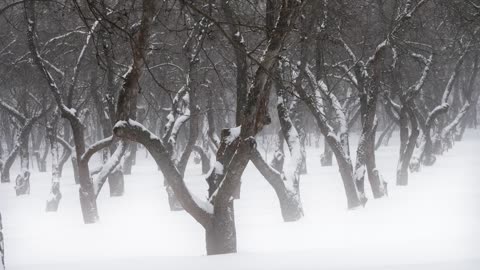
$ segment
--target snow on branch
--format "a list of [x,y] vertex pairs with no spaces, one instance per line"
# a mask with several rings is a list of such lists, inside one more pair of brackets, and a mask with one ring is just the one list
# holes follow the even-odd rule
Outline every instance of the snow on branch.
[[336,96],[330,91],[328,89],[327,85],[321,80],[317,80],[313,73],[308,66],[305,67],[305,71],[312,84],[315,86],[316,92],[319,91],[330,100],[332,106],[335,112],[337,121],[339,125],[339,131],[341,134],[348,132],[348,126],[345,113],[341,104]]
[[413,85],[409,88],[408,92],[411,92],[411,97],[410,99],[417,95],[420,91],[424,84],[432,63],[433,54],[431,54],[428,58],[420,54],[413,53],[412,56],[413,57],[421,60],[425,65],[424,70],[423,68],[422,74],[418,81]]
[[81,65],[82,61],[84,58],[85,52],[89,44],[94,31],[99,24],[100,20],[96,20],[93,24],[89,30],[83,46],[77,58],[74,68],[69,91],[72,92],[75,87],[77,83],[79,72],[79,66]]
[[164,175],[165,179],[169,182],[169,186],[174,190],[175,194],[186,211],[190,213],[197,221],[205,227],[208,226],[213,214],[210,207],[206,207],[207,202],[205,202],[193,196],[187,187],[182,176],[175,166],[175,165],[160,138],[148,130],[141,124],[133,120],[129,119],[128,121],[118,121],[113,128],[115,136],[137,142],[145,146],[155,160]]
[[88,162],[93,155],[97,152],[106,147],[110,146],[115,140],[116,139],[112,136],[110,136],[108,137],[98,141],[90,146],[88,148],[85,152],[81,157],[81,160],[85,162]]
[[355,54],[351,48],[344,39],[340,37],[339,40],[342,44],[346,51],[349,55],[351,58],[351,60],[355,63],[356,63],[358,62],[357,58]]
[[44,62],[39,53],[36,42],[35,10],[33,1],[25,1],[25,13],[27,20],[27,42],[33,61],[43,75],[52,93],[57,104],[61,111],[63,116],[73,119],[77,117],[69,111],[65,105],[60,91],[58,87],[50,73],[46,68]]
[[96,179],[93,184],[94,184],[94,191],[97,197],[98,197],[99,194],[107,178],[115,169],[120,163],[121,159],[125,152],[127,148],[128,144],[125,140],[121,140],[118,147],[117,147],[115,151],[105,164],[104,164],[102,168],[98,174]]
[[21,122],[23,122],[23,124],[26,120],[26,117],[21,113],[17,110],[5,102],[1,99],[0,100],[0,108],[4,109],[6,111],[15,118]]
[[164,133],[162,139],[163,143],[167,143],[170,137],[173,130],[175,124],[176,118],[179,112],[183,98],[187,93],[187,88],[185,84],[177,93],[174,98],[172,104],[172,106],[170,112],[167,116],[167,122],[164,127]]
[[298,186],[299,178],[299,173],[301,168],[302,162],[302,157],[301,146],[298,132],[292,122],[289,115],[289,111],[285,102],[283,95],[284,89],[277,89],[277,110],[280,123],[287,145],[290,151],[291,157],[290,163],[285,167],[284,171],[285,179],[286,177],[285,187],[291,191],[291,192],[295,192],[295,186]]
[[433,122],[439,115],[444,113],[448,111],[449,107],[449,104],[447,103],[442,103],[433,109],[428,116],[426,122],[426,127],[428,128],[432,126]]
[[452,122],[443,129],[441,133],[441,137],[444,138],[457,127],[457,126],[466,114],[468,111],[471,105],[469,101],[466,101],[466,102],[457,115],[452,121]]

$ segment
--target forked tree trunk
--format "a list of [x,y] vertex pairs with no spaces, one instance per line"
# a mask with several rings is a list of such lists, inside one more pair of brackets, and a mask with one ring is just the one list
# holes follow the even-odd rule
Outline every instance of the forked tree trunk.
[[[41,58],[40,54],[37,48],[36,40],[37,36],[36,29],[35,1],[31,0],[26,0],[24,3],[24,12],[27,23],[27,42],[30,54],[36,67],[38,68],[50,90],[62,114],[62,116],[68,120],[72,129],[78,168],[78,177],[80,184],[79,194],[84,223],[95,223],[98,219],[98,215],[94,191],[93,190],[93,184],[90,178],[89,168],[87,162],[82,162],[81,158],[85,151],[85,140],[84,127],[81,122],[75,111],[72,111],[67,105],[71,105],[70,101],[66,106],[62,95],[54,79],[45,66],[44,62]],[[74,69],[74,74],[69,93],[73,93],[78,75],[78,69]],[[80,54],[77,64],[78,66],[83,58],[83,54]],[[89,44],[86,41],[85,46]],[[87,40],[89,40],[90,35]]]

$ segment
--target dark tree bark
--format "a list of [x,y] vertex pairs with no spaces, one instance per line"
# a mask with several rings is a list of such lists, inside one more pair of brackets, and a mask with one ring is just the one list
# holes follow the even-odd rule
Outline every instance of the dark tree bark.
[[[224,17],[227,21],[231,39],[234,50],[236,67],[236,96],[237,101],[236,118],[236,125],[239,125],[243,119],[244,111],[247,100],[248,88],[248,64],[247,49],[241,31],[235,12],[231,8],[228,0],[222,0],[221,5]],[[270,5],[271,0],[267,0],[267,5]]]

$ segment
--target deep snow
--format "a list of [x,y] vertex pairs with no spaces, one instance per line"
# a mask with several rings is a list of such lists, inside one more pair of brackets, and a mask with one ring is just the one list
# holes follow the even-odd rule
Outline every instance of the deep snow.
[[[300,222],[286,223],[282,221],[279,206],[273,190],[253,166],[249,165],[243,178],[241,199],[235,202],[239,254],[206,257],[203,230],[186,212],[170,212],[161,174],[151,158],[147,158],[143,149],[138,153],[138,165],[134,166],[132,175],[126,177],[126,193],[124,197],[110,199],[107,186],[100,195],[98,204],[101,223],[83,226],[78,198],[78,188],[74,185],[70,163],[64,170],[61,189],[63,196],[58,213],[45,213],[45,203],[50,189],[50,174],[33,171],[31,178],[31,195],[16,198],[12,183],[0,185],[0,208],[4,223],[7,269],[228,269],[480,269],[480,177],[477,172],[480,161],[480,131],[469,130],[464,140],[456,144],[453,149],[439,158],[433,167],[423,167],[421,173],[411,174],[409,187],[395,187],[395,176],[398,154],[398,136],[393,137],[388,147],[382,146],[377,153],[378,168],[389,183],[389,198],[376,200],[368,193],[370,199],[364,209],[347,211],[345,195],[337,167],[320,167],[321,149],[307,149],[308,175],[301,177],[301,194],[306,215]],[[190,164],[185,176],[189,187],[199,198],[205,198],[207,187],[199,165]],[[19,171],[15,166],[11,173],[13,179]],[[355,138],[352,138],[352,150],[356,148]]]

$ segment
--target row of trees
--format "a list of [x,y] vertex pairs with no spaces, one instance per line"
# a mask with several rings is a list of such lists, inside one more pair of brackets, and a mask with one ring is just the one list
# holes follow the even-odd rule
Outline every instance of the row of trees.
[[[46,211],[57,211],[61,198],[60,182],[64,165],[71,156],[84,222],[98,222],[97,196],[108,181],[111,196],[122,196],[125,188],[123,175],[131,173],[139,145],[146,147],[163,175],[171,210],[186,210],[205,230],[208,255],[236,252],[234,200],[240,198],[242,174],[250,160],[277,193],[282,216],[285,221],[296,221],[304,215],[299,188],[301,175],[307,173],[306,145],[311,134],[324,136],[324,152],[320,161],[322,166],[333,166],[334,155],[344,186],[348,210],[363,206],[368,202],[366,187],[370,186],[374,199],[388,195],[387,183],[376,165],[375,150],[398,128],[401,133],[396,185],[408,185],[408,173],[434,164],[436,156],[446,151],[462,138],[466,128],[477,123],[479,53],[478,48],[480,5],[474,1],[420,0],[317,1],[297,0],[230,1],[226,0],[138,1],[80,1],[6,0],[0,11],[5,27],[0,28],[0,71],[2,75],[0,99],[0,116],[5,124],[1,126],[0,161],[2,183],[10,182],[10,169],[18,155],[21,169],[15,184],[17,195],[28,194],[32,155],[39,171],[46,171],[46,160],[50,153],[52,163],[52,187],[46,203]],[[185,170],[192,154],[201,162],[209,188],[206,200],[192,194],[184,182]],[[278,139],[273,159],[269,162],[258,151],[256,137],[274,134]],[[359,132],[360,139],[352,160],[350,137],[355,130]],[[90,159],[100,151],[102,158],[100,166],[91,168]],[[285,142],[290,156],[285,165]]]

